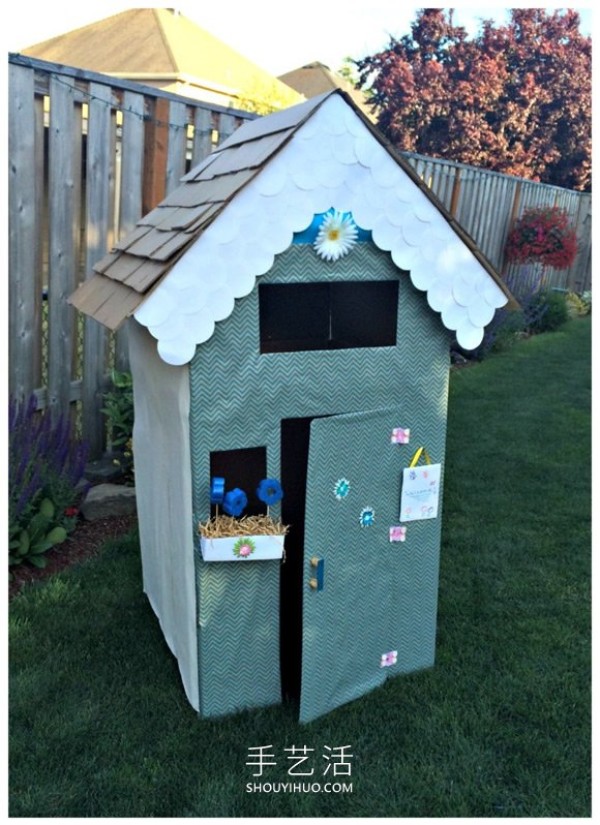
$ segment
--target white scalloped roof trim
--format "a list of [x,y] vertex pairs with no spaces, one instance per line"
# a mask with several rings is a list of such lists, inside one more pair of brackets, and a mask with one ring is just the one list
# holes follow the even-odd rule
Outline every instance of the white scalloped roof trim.
[[291,246],[293,234],[308,227],[315,214],[329,210],[351,211],[358,226],[371,231],[374,243],[382,250],[389,251],[396,266],[409,272],[414,287],[426,292],[429,306],[441,315],[443,325],[456,333],[459,345],[466,349],[475,349],[482,340],[484,327],[492,320],[496,309],[508,303],[506,295],[422,191],[399,166],[339,95],[329,97],[292,139],[233,200],[183,256],[133,316],[158,340],[158,352],[166,364],[183,365],[192,359],[197,345],[209,340],[217,322],[226,319],[234,310],[234,301],[252,292],[256,278],[270,270],[276,255]]

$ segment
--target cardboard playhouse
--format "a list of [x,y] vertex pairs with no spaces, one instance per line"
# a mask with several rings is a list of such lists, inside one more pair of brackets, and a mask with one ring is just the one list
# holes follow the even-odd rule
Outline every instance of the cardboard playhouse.
[[[301,721],[307,722],[381,685],[388,677],[427,668],[434,663],[449,358],[452,334],[465,349],[476,348],[496,309],[513,300],[496,272],[410,169],[342,92],[334,91],[275,114],[246,123],[183,179],[181,184],[105,257],[71,299],[76,307],[114,330],[128,318],[135,407],[134,450],[144,589],[179,666],[188,701],[204,717],[299,699]],[[285,494],[269,508],[290,529],[279,545],[240,536],[223,549],[199,537],[199,524],[207,521],[227,492],[245,491],[248,514],[265,513],[265,499],[255,493],[265,479],[275,480]]]

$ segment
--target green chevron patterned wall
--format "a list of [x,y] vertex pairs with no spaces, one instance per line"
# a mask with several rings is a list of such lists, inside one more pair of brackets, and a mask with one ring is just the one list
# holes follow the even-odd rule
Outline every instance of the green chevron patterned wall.
[[[209,517],[210,451],[266,447],[268,476],[281,476],[281,420],[336,415],[395,407],[398,411],[396,426],[410,427],[410,445],[394,447],[403,451],[396,471],[407,465],[416,447],[425,444],[433,462],[444,462],[449,352],[449,335],[407,276],[396,268],[389,255],[367,242],[357,244],[350,254],[334,263],[319,259],[310,245],[294,245],[276,257],[274,267],[258,282],[274,283],[398,280],[397,346],[260,354],[258,289],[238,301],[231,317],[219,324],[209,342],[198,347],[190,368],[191,411],[190,416],[194,524]],[[200,714],[212,716],[281,702],[279,647],[279,562],[267,561],[244,564],[207,564],[196,554]],[[439,552],[441,517],[429,522],[416,522],[409,526],[405,542],[387,547],[376,567],[375,577],[381,576],[389,606],[387,626],[390,648],[398,648],[398,661],[382,670],[379,659],[384,650],[361,651],[360,656],[374,663],[373,678],[363,693],[390,675],[410,672],[432,664],[434,658]],[[363,429],[357,429],[355,438],[350,438],[348,454],[368,450]],[[348,554],[346,575],[361,574],[361,554]],[[325,466],[320,469],[335,482],[344,465]],[[343,592],[338,590],[331,610],[345,611]],[[302,712],[307,719],[323,711],[309,703]],[[332,686],[345,684],[346,676],[340,670],[330,681]],[[305,662],[302,680],[318,679],[318,665],[310,677]],[[342,687],[332,706],[347,700]],[[320,630],[324,637],[336,630],[326,623]],[[345,657],[340,657],[339,668],[348,667]],[[324,524],[323,541],[326,547],[328,525]],[[397,474],[393,482],[396,497],[399,484]],[[362,608],[366,616],[369,612],[368,599]],[[357,594],[346,593],[350,604]],[[369,599],[378,598],[375,586]]]

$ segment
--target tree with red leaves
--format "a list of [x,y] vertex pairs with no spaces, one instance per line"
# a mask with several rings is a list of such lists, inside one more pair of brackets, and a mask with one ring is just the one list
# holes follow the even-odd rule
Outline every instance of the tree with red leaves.
[[386,50],[356,61],[360,86],[370,90],[381,130],[397,148],[452,160],[563,187],[586,190],[591,184],[591,39],[579,33],[580,16],[571,9],[549,12],[541,8],[510,8],[510,23],[498,26],[491,20],[484,20],[477,36],[469,40],[465,28],[453,25],[452,13],[442,9],[420,9],[409,35],[391,40]]

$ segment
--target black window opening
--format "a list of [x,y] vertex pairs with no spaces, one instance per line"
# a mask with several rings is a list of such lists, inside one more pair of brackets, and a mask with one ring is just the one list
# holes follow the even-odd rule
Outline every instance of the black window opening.
[[396,338],[398,301],[398,281],[350,281],[327,283],[259,284],[260,352],[267,353],[356,348],[396,346]]
[[[266,513],[266,505],[257,498],[256,491],[259,484],[266,476],[266,447],[251,448],[222,451],[215,451],[210,453],[210,476],[225,478],[225,492],[240,488],[246,493],[248,500],[248,506],[244,511],[244,515],[260,515]],[[214,516],[216,511],[214,504],[211,508],[211,515]],[[222,513],[224,509],[220,508],[218,512]]]

